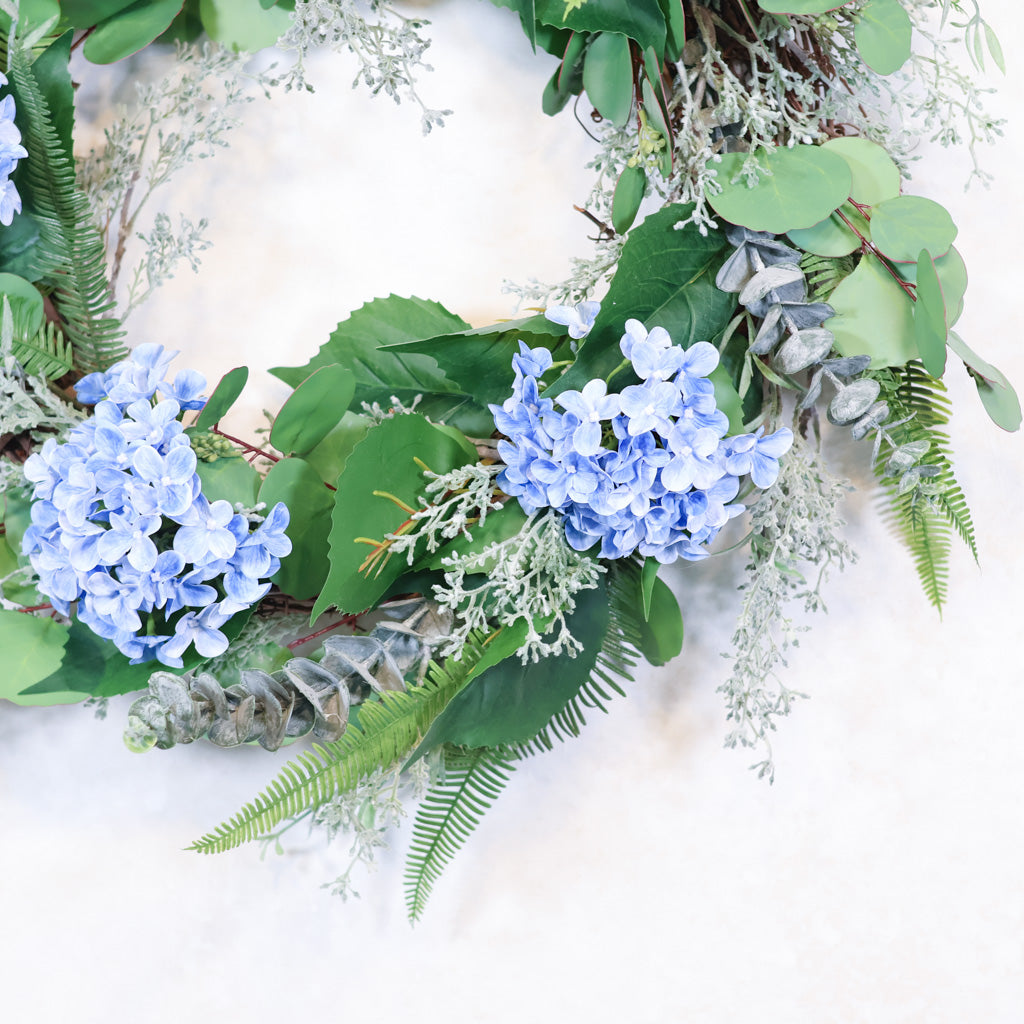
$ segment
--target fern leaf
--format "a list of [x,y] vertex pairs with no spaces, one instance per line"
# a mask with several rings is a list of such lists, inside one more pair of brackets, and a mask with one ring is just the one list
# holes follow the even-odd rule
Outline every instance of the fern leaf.
[[920,464],[938,468],[938,475],[930,478],[927,490],[918,487],[900,495],[898,479],[884,476],[887,457],[880,453],[874,468],[889,507],[883,517],[909,549],[926,595],[940,613],[948,594],[949,559],[953,531],[959,536],[977,561],[977,549],[973,521],[963,492],[954,475],[948,434],[942,428],[950,421],[951,405],[942,381],[930,376],[918,360],[880,378],[894,421],[911,418],[905,422],[889,428],[888,432],[897,446],[916,441],[926,441],[929,449]]
[[411,922],[420,920],[434,885],[447,865],[470,836],[483,815],[501,793],[514,766],[502,751],[487,747],[449,752],[445,759],[445,778],[429,791],[419,808],[413,827],[413,838],[407,864],[405,885],[408,914]]
[[385,692],[379,701],[362,704],[358,724],[350,727],[339,740],[314,747],[286,765],[266,790],[229,820],[188,847],[202,853],[223,852],[267,833],[277,824],[356,786],[359,781],[379,767],[390,765],[412,748],[447,703],[467,684],[484,653],[485,635],[479,632],[470,636],[459,661],[448,660],[444,665],[433,664],[423,684],[405,692]]
[[24,144],[29,153],[22,181],[29,190],[40,229],[40,249],[47,263],[56,267],[45,280],[54,287],[53,298],[63,320],[63,329],[73,345],[77,365],[85,372],[105,369],[127,355],[119,322],[110,314],[113,307],[107,276],[105,245],[91,218],[87,200],[76,186],[74,166],[63,150],[45,98],[35,78],[27,55],[19,50],[11,55],[10,75],[18,93],[18,108]]
[[844,278],[850,274],[855,267],[855,259],[851,256],[831,258],[807,254],[800,260],[800,266],[805,275],[808,288],[808,299],[813,302],[826,300]]
[[12,354],[27,374],[41,376],[52,381],[62,376],[73,368],[74,360],[72,347],[54,323],[48,322],[42,326],[36,336],[12,340]]

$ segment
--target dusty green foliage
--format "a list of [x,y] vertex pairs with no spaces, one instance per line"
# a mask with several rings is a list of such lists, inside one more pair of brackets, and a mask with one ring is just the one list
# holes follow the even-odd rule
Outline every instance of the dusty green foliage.
[[11,54],[11,76],[18,88],[25,125],[23,143],[33,156],[27,163],[24,180],[30,189],[41,233],[41,247],[49,261],[59,268],[45,280],[54,287],[54,301],[64,321],[64,330],[73,346],[77,367],[87,372],[105,369],[127,355],[119,322],[113,318],[103,241],[92,223],[88,202],[77,187],[74,167],[64,153],[44,97],[30,69],[27,57],[19,51]]
[[874,461],[874,470],[880,481],[884,504],[883,517],[909,549],[928,599],[940,612],[948,593],[948,565],[953,532],[959,536],[977,560],[977,551],[974,526],[964,494],[954,475],[949,437],[944,428],[949,421],[951,406],[943,382],[930,376],[916,360],[901,368],[876,374],[895,423],[885,429],[894,447],[918,442],[927,443],[928,448],[919,465],[936,468],[936,475],[922,475],[905,483],[891,473],[886,453],[879,452]]
[[[831,567],[841,568],[855,557],[841,533],[845,524],[838,512],[838,503],[848,487],[828,473],[815,452],[797,437],[789,454],[781,462],[780,475],[751,508],[751,553],[742,609],[732,641],[733,670],[729,678],[717,691],[723,693],[731,729],[726,738],[726,746],[762,747],[766,757],[754,766],[760,776],[772,779],[774,771],[769,735],[776,727],[776,719],[790,712],[793,700],[803,695],[787,688],[777,674],[777,666],[786,664],[786,650],[798,645],[798,633],[808,627],[797,626],[785,610],[789,602],[802,601],[806,612],[826,609],[820,591]],[[808,569],[816,571],[810,579],[804,574]]]
[[450,658],[444,665],[433,663],[423,684],[408,691],[383,694],[379,702],[368,702],[361,707],[358,725],[351,725],[338,741],[315,746],[288,764],[266,790],[223,825],[194,842],[190,848],[203,853],[223,852],[270,832],[278,824],[351,789],[383,765],[389,765],[412,748],[450,699],[464,686],[484,652],[485,634],[471,635],[458,662]]
[[513,757],[499,749],[483,747],[473,749],[447,748],[444,775],[428,792],[418,810],[413,826],[413,837],[405,875],[406,902],[410,921],[420,920],[433,887],[443,870],[474,831],[483,815],[501,793],[514,767]]

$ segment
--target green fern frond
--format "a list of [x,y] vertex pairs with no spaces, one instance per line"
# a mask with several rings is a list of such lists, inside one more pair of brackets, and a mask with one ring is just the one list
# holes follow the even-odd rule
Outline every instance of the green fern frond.
[[874,468],[889,508],[882,516],[909,549],[926,595],[940,612],[948,594],[949,558],[953,531],[959,536],[977,561],[975,530],[966,499],[953,471],[949,435],[942,429],[950,419],[951,405],[942,381],[930,376],[917,360],[904,367],[877,375],[894,422],[911,417],[907,422],[889,428],[889,433],[896,446],[923,440],[930,446],[919,464],[938,468],[938,475],[927,479],[927,484],[899,494],[899,478],[883,476],[888,455],[880,452]]
[[449,701],[464,687],[483,655],[487,638],[482,632],[471,635],[458,661],[450,659],[443,665],[432,663],[424,683],[405,692],[385,692],[378,701],[361,704],[358,725],[351,725],[338,741],[315,746],[287,764],[265,791],[226,822],[188,847],[202,853],[223,852],[268,833],[275,825],[356,786],[360,779],[382,766],[387,767],[410,750]]
[[12,354],[27,374],[45,377],[49,380],[57,379],[73,368],[74,362],[72,346],[53,322],[47,322],[41,327],[36,335],[19,340],[15,338],[12,342]]
[[113,306],[107,275],[105,245],[92,222],[87,200],[76,186],[74,165],[62,148],[46,100],[34,76],[28,56],[19,50],[11,55],[10,77],[18,91],[18,109],[24,144],[29,153],[21,183],[28,187],[40,232],[40,249],[47,264],[56,267],[44,280],[54,288],[53,299],[63,319],[63,329],[73,345],[77,365],[84,371],[104,370],[128,354],[120,340],[124,333],[111,313]]
[[853,256],[831,258],[807,254],[800,260],[800,266],[804,273],[807,283],[809,301],[824,301],[835,289],[855,268],[856,262]]
[[509,756],[499,749],[485,748],[472,749],[450,748],[445,758],[445,777],[429,791],[420,806],[414,822],[412,843],[407,862],[405,886],[408,914],[411,922],[419,921],[434,886],[445,867],[467,840],[485,813],[501,793],[514,767]]

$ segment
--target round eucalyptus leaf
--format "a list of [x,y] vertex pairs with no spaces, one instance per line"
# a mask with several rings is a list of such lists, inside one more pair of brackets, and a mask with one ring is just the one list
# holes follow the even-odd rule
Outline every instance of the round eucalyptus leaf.
[[835,338],[835,347],[842,356],[870,355],[872,367],[900,366],[917,357],[913,318],[913,304],[908,295],[874,255],[866,255],[855,270],[838,285],[828,299],[836,314],[828,321]]
[[201,411],[195,423],[198,429],[206,430],[212,428],[228,412],[243,390],[248,378],[248,367],[240,366],[229,371],[220,381]]
[[838,424],[848,423],[865,414],[877,398],[880,391],[880,385],[875,379],[864,378],[851,383],[836,394],[829,406],[828,415],[831,422]]
[[777,148],[769,152],[760,151],[757,156],[763,168],[756,185],[748,186],[742,168],[748,158],[746,154],[732,153],[724,155],[716,169],[717,178],[723,192],[707,198],[715,212],[730,222],[759,231],[781,234],[796,229],[812,227],[826,218],[848,198],[852,182],[852,174],[848,164],[839,156],[820,147],[804,145],[791,148]]
[[355,375],[351,370],[338,364],[330,364],[315,371],[298,386],[282,407],[275,420],[270,434],[270,440],[274,447],[285,454],[294,453],[302,455],[312,450],[337,426],[352,400],[356,386]]
[[774,358],[774,366],[783,373],[792,374],[804,369],[824,359],[833,346],[833,335],[830,330],[823,328],[810,328],[790,335],[779,348]]
[[620,127],[628,122],[633,100],[633,73],[629,42],[625,36],[614,32],[603,32],[595,36],[586,53],[583,70],[583,85],[591,102],[603,117]]
[[236,50],[255,52],[272,45],[289,28],[291,15],[279,6],[263,7],[255,10],[253,3],[240,3],[236,0],[200,0],[199,11],[204,30],[217,42]]
[[82,53],[91,63],[102,64],[113,63],[136,52],[152,42],[166,30],[182,8],[182,0],[136,0],[136,2],[103,20],[85,40]]
[[957,228],[948,212],[938,203],[920,196],[899,196],[874,206],[871,218],[872,241],[881,252],[890,259],[902,263],[916,262],[921,249],[927,249],[930,253],[940,256],[948,252],[957,234]]
[[[968,282],[967,269],[962,256],[955,246],[951,246],[947,254],[933,261],[941,285],[946,306],[949,326],[953,326],[961,316],[964,306],[964,297]],[[897,264],[895,268],[903,280],[916,285],[918,277],[918,266],[916,262]]]
[[899,168],[883,147],[866,139],[858,137],[840,137],[825,143],[822,148],[838,155],[847,162],[851,170],[853,179],[850,197],[863,205],[873,206],[885,200],[899,196],[901,179]]
[[838,9],[843,6],[846,1],[840,2],[833,0],[758,0],[759,6],[768,13],[779,14],[814,15]]
[[1022,418],[1020,402],[1012,385],[1002,372],[976,354],[956,332],[951,331],[948,338],[948,346],[963,361],[975,382],[982,402],[990,418],[1001,428],[1013,432],[1020,428]]
[[631,167],[627,166],[621,174],[613,195],[612,212],[612,224],[615,231],[620,234],[627,232],[635,220],[645,193],[647,181],[646,173],[642,167],[637,166]]
[[[838,211],[810,228],[790,230],[787,234],[791,241],[802,249],[813,254],[826,257],[836,257],[848,255],[858,250],[862,244],[862,239],[839,215]],[[858,210],[849,203],[844,203],[839,209],[861,234],[866,239],[870,240],[870,224]]]
[[906,10],[899,0],[870,0],[859,14],[854,33],[858,52],[871,69],[882,75],[888,75],[900,69],[911,55],[912,23]]

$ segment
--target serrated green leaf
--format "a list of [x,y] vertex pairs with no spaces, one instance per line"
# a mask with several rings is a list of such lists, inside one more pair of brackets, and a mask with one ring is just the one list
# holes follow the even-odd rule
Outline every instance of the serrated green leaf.
[[888,75],[900,69],[911,56],[912,24],[908,13],[899,0],[870,0],[859,13],[855,28],[855,40],[859,54],[873,71],[882,75]]
[[9,610],[0,610],[0,648],[3,652],[4,669],[0,683],[0,697],[20,705],[46,705],[72,703],[85,699],[86,693],[74,691],[67,683],[62,690],[36,696],[24,695],[23,691],[49,676],[61,666],[69,630],[52,619]]
[[918,267],[916,297],[914,313],[915,341],[926,370],[933,377],[940,378],[945,370],[946,356],[946,342],[948,331],[946,316],[946,306],[940,281],[931,256],[927,249],[921,249],[917,263]]
[[223,376],[197,417],[194,426],[201,430],[208,430],[215,426],[224,415],[228,412],[242,392],[248,379],[248,367],[239,365]]
[[677,345],[688,349],[695,341],[708,340],[723,330],[736,307],[735,296],[718,290],[714,276],[732,249],[722,233],[711,232],[703,236],[693,223],[678,231],[674,227],[691,213],[692,206],[671,205],[648,217],[628,234],[615,274],[591,332],[581,345],[575,363],[545,392],[553,397],[565,389],[581,389],[591,378],[608,376],[622,361],[619,344],[626,320],[634,317],[650,328],[663,325]]
[[602,32],[593,39],[586,53],[583,70],[583,85],[591,102],[602,116],[618,126],[624,126],[628,122],[633,100],[633,75],[629,41],[625,36],[614,32]]
[[730,222],[756,230],[781,234],[792,230],[809,228],[825,219],[849,197],[852,184],[852,173],[848,163],[836,153],[811,145],[800,145],[793,148],[778,147],[770,151],[758,151],[758,161],[764,169],[754,187],[748,187],[742,170],[748,155],[740,153],[724,154],[719,164],[708,163],[723,191],[707,197],[714,211]]
[[959,232],[947,210],[935,201],[920,196],[899,196],[874,206],[871,217],[872,242],[890,261],[914,263],[921,249],[925,248],[938,256],[946,255]]
[[351,370],[336,364],[319,368],[297,387],[276,416],[270,434],[270,443],[282,453],[304,455],[318,445],[337,425],[349,407],[355,391],[355,377]]
[[268,510],[281,501],[288,507],[290,519],[286,533],[292,543],[292,552],[281,560],[281,568],[272,580],[285,593],[298,600],[306,600],[318,594],[327,576],[331,519],[334,506],[334,495],[311,465],[299,458],[285,458],[274,464],[260,487],[258,501],[266,503]]
[[607,32],[620,33],[638,42],[642,49],[652,45],[658,53],[664,53],[666,37],[666,24],[658,0],[606,0],[585,3],[580,7],[570,10],[564,0],[536,0],[536,19],[542,23],[590,33]]
[[404,557],[385,560],[366,575],[360,568],[374,549],[368,544],[359,542],[357,538],[380,541],[408,518],[408,513],[380,492],[387,492],[415,509],[426,484],[417,458],[438,474],[476,460],[476,450],[467,442],[461,444],[433,426],[422,415],[398,415],[371,428],[350,453],[337,485],[330,537],[330,571],[311,615],[313,619],[333,605],[346,612],[360,612],[374,604],[393,581],[409,569]]

